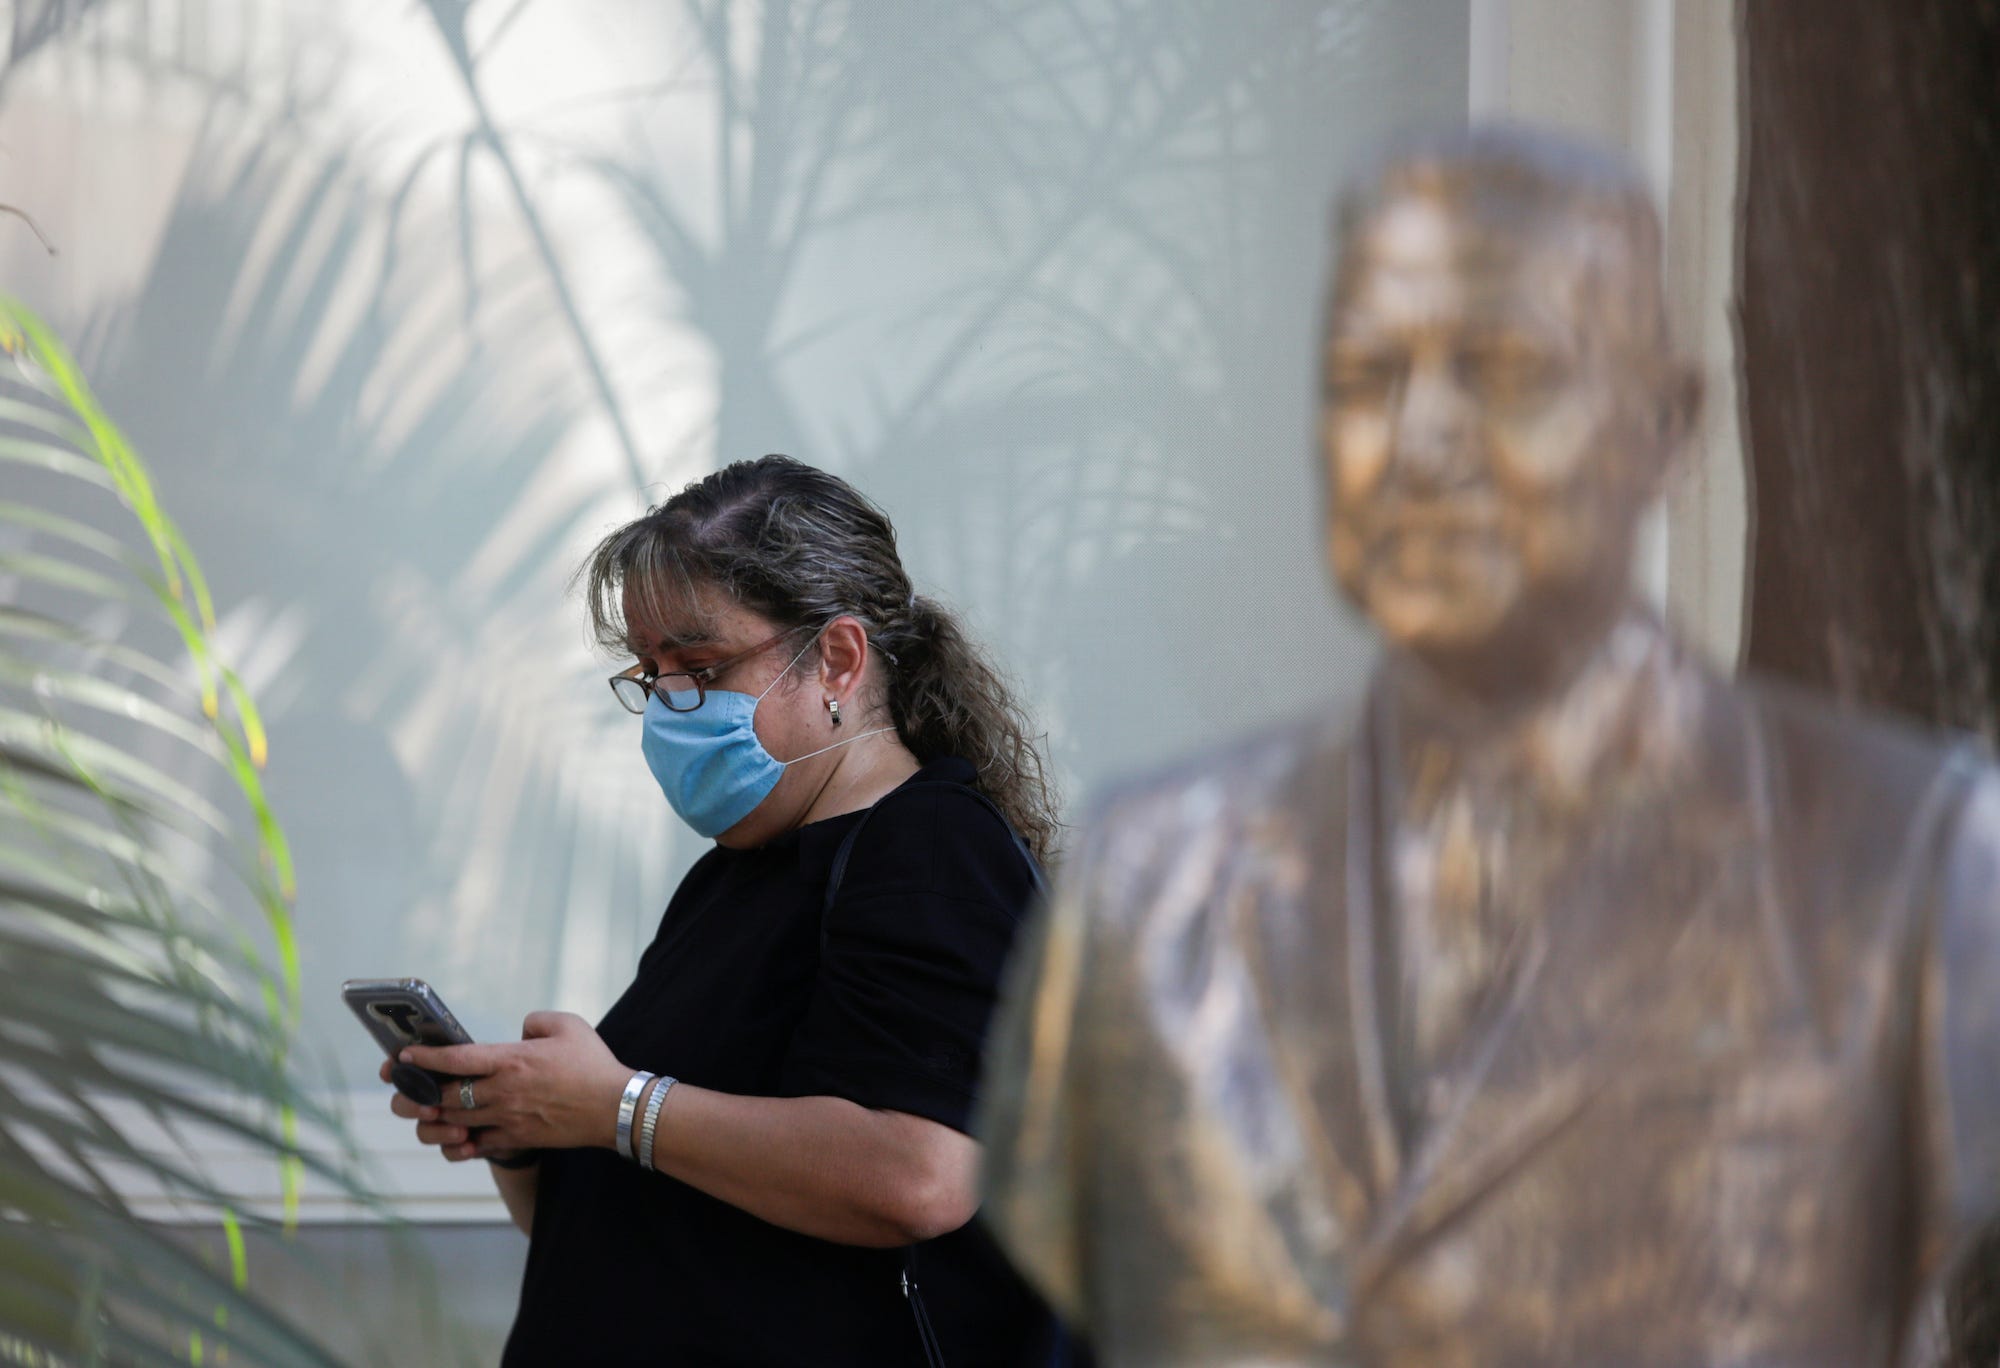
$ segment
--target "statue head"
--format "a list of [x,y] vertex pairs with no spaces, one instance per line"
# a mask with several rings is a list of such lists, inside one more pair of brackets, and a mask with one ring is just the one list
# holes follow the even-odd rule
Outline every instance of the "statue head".
[[1356,184],[1341,203],[1340,250],[1325,326],[1320,441],[1328,479],[1328,553],[1337,582],[1398,650],[1481,692],[1530,690],[1598,640],[1629,602],[1635,532],[1695,418],[1699,387],[1692,371],[1674,360],[1666,339],[1659,222],[1644,184],[1617,158],[1549,135],[1512,129],[1474,129],[1409,145]]

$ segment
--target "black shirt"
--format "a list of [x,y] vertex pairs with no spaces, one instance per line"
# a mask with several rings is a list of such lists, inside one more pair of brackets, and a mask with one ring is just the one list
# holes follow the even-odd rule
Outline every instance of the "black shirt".
[[[756,850],[712,849],[695,864],[673,896],[634,981],[598,1026],[620,1061],[697,1086],[745,1096],[835,1096],[968,1129],[982,1047],[1005,956],[1033,893],[1033,873],[1003,821],[971,789],[972,765],[943,758],[882,799],[860,830],[832,905],[821,912],[832,861],[862,813],[815,822]],[[918,1333],[900,1287],[906,1251],[843,1246],[782,1229],[603,1149],[552,1151],[542,1161],[520,1309],[502,1361],[509,1365],[611,1362],[704,1365],[921,1365]],[[1049,1319],[976,1224],[916,1248],[910,1256],[949,1366],[1037,1364],[1047,1354]]]

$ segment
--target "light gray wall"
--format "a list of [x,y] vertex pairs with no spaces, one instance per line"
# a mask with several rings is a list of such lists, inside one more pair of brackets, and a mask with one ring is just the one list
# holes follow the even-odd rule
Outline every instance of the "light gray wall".
[[271,793],[296,849],[308,1040],[336,1087],[372,1088],[375,1055],[333,999],[347,975],[427,976],[480,1036],[511,1037],[523,1012],[552,1004],[595,1015],[616,995],[698,841],[673,823],[638,757],[636,725],[609,698],[565,579],[596,536],[719,462],[781,449],[849,476],[888,508],[918,580],[960,606],[1044,719],[1073,808],[1110,779],[1355,692],[1371,649],[1323,585],[1310,450],[1314,334],[1330,191],[1362,147],[1404,122],[1462,117],[1466,106],[1467,0],[1080,0],[654,5],[614,0],[476,4],[461,35],[452,4],[106,1],[0,74],[8,191],[63,248],[50,259],[21,233],[0,233],[4,278],[73,340],[211,573],[228,641],[272,726]]
[[[509,1035],[527,1009],[606,1006],[699,842],[673,824],[637,756],[636,725],[608,697],[564,580],[597,534],[720,461],[782,449],[850,476],[892,511],[918,580],[957,603],[1034,700],[1073,800],[1108,780],[1354,689],[1369,647],[1330,603],[1317,554],[1309,440],[1313,332],[1330,188],[1359,148],[1400,122],[1462,112],[1466,69],[1464,0],[1154,6],[1060,1],[727,7],[728,43],[641,4],[530,4],[498,39],[474,23],[469,85],[424,6],[263,3],[225,6],[103,4],[0,83],[0,142],[13,149],[10,188],[64,250],[49,259],[12,233],[0,267],[80,345],[104,398],[145,455],[214,580],[225,631],[273,729],[270,788],[297,850],[312,1029],[350,1083],[372,1076],[370,1046],[339,1016],[332,986],[350,973],[428,975],[480,1035]],[[506,158],[480,142],[475,92]]]

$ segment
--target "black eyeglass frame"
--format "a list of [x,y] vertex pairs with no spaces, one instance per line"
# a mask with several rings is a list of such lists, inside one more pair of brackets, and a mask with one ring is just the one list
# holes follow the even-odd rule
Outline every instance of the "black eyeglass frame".
[[[658,697],[665,707],[674,712],[694,712],[705,703],[706,688],[724,671],[751,658],[787,637],[807,629],[803,624],[787,629],[727,659],[694,671],[647,674],[639,664],[610,677],[607,682],[620,705],[635,715],[644,713],[649,698]],[[671,694],[689,690],[695,693],[697,699],[691,707],[679,707],[673,702]],[[660,690],[657,683],[661,680],[688,680],[688,688],[677,688],[672,685]],[[640,693],[636,702],[629,697],[623,685],[636,685]]]

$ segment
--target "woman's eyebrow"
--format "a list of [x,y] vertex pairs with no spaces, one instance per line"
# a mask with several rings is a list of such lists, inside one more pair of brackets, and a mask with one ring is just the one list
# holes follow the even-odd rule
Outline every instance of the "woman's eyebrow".
[[711,647],[720,639],[713,631],[697,628],[681,634],[664,634],[649,648],[660,653],[695,650]]

